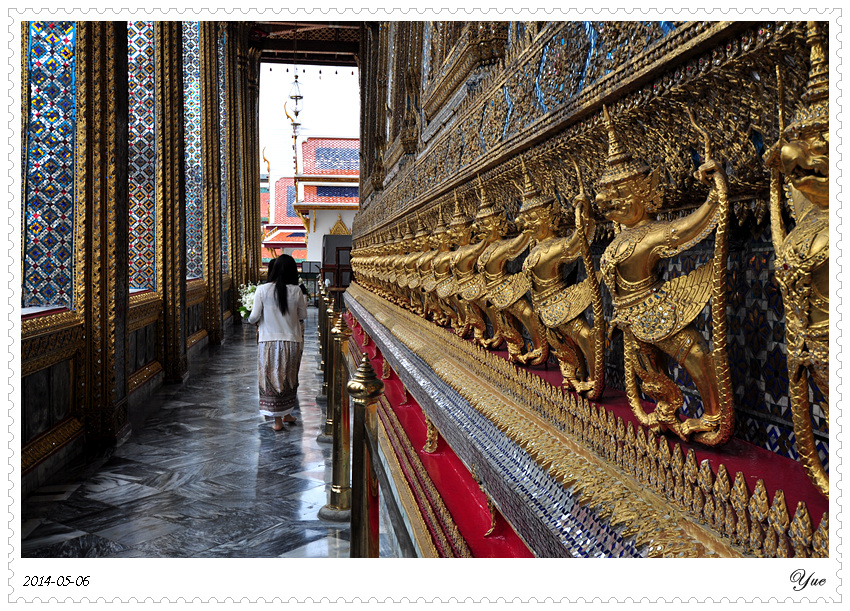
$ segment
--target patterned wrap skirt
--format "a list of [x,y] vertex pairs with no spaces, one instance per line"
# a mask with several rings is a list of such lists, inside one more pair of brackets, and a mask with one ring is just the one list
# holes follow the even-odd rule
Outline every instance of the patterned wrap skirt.
[[302,343],[287,341],[259,342],[258,357],[259,404],[259,414],[275,417],[283,417],[289,414],[295,406],[298,386],[298,377],[303,347]]

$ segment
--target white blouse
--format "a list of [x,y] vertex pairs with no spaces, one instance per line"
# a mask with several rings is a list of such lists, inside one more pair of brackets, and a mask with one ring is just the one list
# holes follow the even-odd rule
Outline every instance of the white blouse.
[[259,286],[256,291],[252,310],[247,322],[254,324],[259,324],[259,342],[288,341],[303,343],[303,326],[299,323],[307,318],[306,306],[306,298],[298,285],[287,285],[287,314],[282,314],[277,303],[275,285],[271,283],[266,283]]

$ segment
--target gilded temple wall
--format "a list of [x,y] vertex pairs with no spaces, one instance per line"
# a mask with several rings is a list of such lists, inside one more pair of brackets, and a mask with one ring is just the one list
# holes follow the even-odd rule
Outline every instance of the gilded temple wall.
[[[556,197],[565,216],[571,217],[579,183],[567,153],[576,159],[591,200],[606,166],[609,145],[601,106],[606,105],[632,155],[661,170],[663,201],[658,218],[681,218],[705,200],[708,190],[692,176],[704,159],[702,137],[690,125],[687,108],[708,132],[715,157],[728,175],[731,218],[727,278],[728,356],[734,400],[736,436],[787,457],[798,458],[788,392],[783,300],[773,273],[774,259],[768,210],[770,177],[762,155],[779,138],[777,64],[781,70],[789,113],[804,92],[810,67],[804,23],[661,22],[373,23],[364,30],[362,69],[364,154],[361,172],[362,207],[352,230],[357,247],[378,244],[414,230],[419,217],[430,231],[436,227],[438,210],[447,224],[457,196],[466,215],[474,216],[479,204],[476,181],[480,178],[493,204],[513,220],[520,206],[520,155],[543,194]],[[712,237],[662,262],[660,270],[665,281],[711,259],[715,243]],[[615,334],[605,356],[608,386],[624,390],[622,335]],[[684,387],[683,416],[700,417],[703,409],[685,371],[674,363],[670,377]],[[590,245],[596,270],[615,229],[595,209],[596,230]],[[827,423],[817,406],[813,418],[818,454],[826,463],[828,451]],[[709,305],[694,321],[708,342],[712,325]],[[610,293],[602,288],[605,318],[613,316]],[[586,277],[580,261],[573,265],[576,282]],[[509,265],[509,273],[517,270],[528,251]],[[812,384],[815,403],[820,396]]]
[[[32,314],[25,310],[22,325],[22,471],[25,496],[82,451],[122,440],[145,407],[147,395],[163,381],[184,380],[192,350],[208,342],[219,343],[237,305],[234,287],[259,277],[259,236],[243,228],[257,226],[259,215],[258,165],[245,161],[258,159],[258,91],[259,51],[250,44],[247,24],[157,22],[26,22],[22,23],[22,150],[25,175],[23,245],[26,263],[23,306],[66,306]],[[195,189],[192,212],[187,213],[184,134],[193,129],[198,147],[192,153],[204,173],[204,189]],[[54,234],[73,235],[64,254],[45,250],[40,215],[60,219],[72,227],[57,226]],[[45,103],[60,103],[65,113],[57,123],[69,139],[46,133],[37,116]],[[47,62],[40,55],[61,52],[73,58],[73,86],[61,91],[54,82],[65,83],[69,78],[55,61]],[[182,90],[184,68],[195,75],[194,97]],[[37,198],[46,179],[56,199]],[[57,178],[38,172],[39,163],[56,169]],[[194,34],[192,53],[185,53],[186,33]],[[202,272],[187,274],[187,255]],[[186,233],[193,235],[197,243],[187,253]],[[67,36],[44,37],[60,26]],[[74,183],[65,185],[58,179],[67,174]],[[53,284],[38,278],[39,271],[52,278]],[[54,284],[66,291],[56,300]],[[50,161],[34,157],[35,148]],[[65,172],[70,158],[74,172]]]

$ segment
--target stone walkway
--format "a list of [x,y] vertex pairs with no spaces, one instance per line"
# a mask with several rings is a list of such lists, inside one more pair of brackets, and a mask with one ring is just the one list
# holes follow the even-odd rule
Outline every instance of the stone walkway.
[[40,489],[24,502],[22,521],[22,557],[217,557],[240,558],[277,557],[349,557],[349,525],[320,521],[316,513],[327,501],[331,446],[315,442],[324,421],[315,400],[322,384],[317,362],[316,308],[308,309],[307,334],[300,375],[299,404],[294,413],[299,422],[278,433],[257,411],[256,328],[243,324],[221,345],[204,352],[192,366],[188,380],[181,386],[165,386],[152,398],[159,406],[130,440],[88,463],[69,469],[64,478]]

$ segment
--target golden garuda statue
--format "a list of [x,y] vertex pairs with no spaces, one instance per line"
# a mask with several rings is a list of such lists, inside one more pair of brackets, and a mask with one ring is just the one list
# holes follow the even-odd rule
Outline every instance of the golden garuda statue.
[[395,251],[395,248],[393,243],[391,234],[385,232],[381,238],[387,240],[379,245],[379,252],[375,259],[375,279],[380,288],[379,292],[384,298],[392,300],[393,298],[388,280],[390,267],[389,262]]
[[[601,258],[601,272],[613,299],[614,313],[610,328],[620,327],[624,335],[624,363],[628,401],[638,420],[652,431],[670,430],[685,440],[694,435],[695,440],[708,445],[725,443],[733,433],[733,401],[727,355],[726,288],[728,205],[728,184],[723,167],[712,158],[707,133],[690,120],[704,140],[705,160],[694,175],[699,181],[712,187],[707,200],[687,216],[671,221],[658,220],[655,215],[661,204],[659,170],[651,171],[644,163],[635,161],[620,141],[608,111],[605,107],[603,111],[609,138],[608,168],[600,180],[596,201],[602,215],[620,228]],[[691,273],[663,282],[655,269],[661,259],[673,257],[707,238],[712,231],[716,231],[714,258]],[[674,359],[691,377],[702,401],[703,416],[681,420],[677,411],[684,404],[681,389],[666,374],[666,356]],[[711,351],[693,322],[711,299],[712,345]],[[642,391],[657,402],[655,409],[649,414],[642,407],[636,378],[640,378]]]
[[452,321],[456,334],[464,339],[474,326],[476,337],[484,337],[486,329],[482,316],[476,305],[463,302],[458,296],[458,280],[455,276],[453,262],[454,257],[459,250],[469,245],[472,233],[471,219],[466,216],[460,206],[455,192],[455,202],[454,213],[450,221],[445,240],[449,246],[456,246],[456,250],[448,250],[437,255],[432,265],[435,274],[436,282],[435,290],[438,298],[450,304],[450,308],[456,312],[457,317]]
[[[482,233],[482,243],[488,244],[477,260],[477,268],[480,276],[484,281],[483,294],[479,299],[496,326],[495,335],[500,334],[507,344],[511,359],[522,364],[540,365],[549,358],[549,346],[544,335],[544,330],[526,295],[529,289],[528,277],[523,273],[507,274],[506,263],[515,259],[525,251],[529,242],[529,236],[523,232],[512,238],[499,239],[509,232],[509,224],[504,210],[498,209],[489,202],[479,177],[479,188],[481,195],[481,206],[475,219]],[[532,342],[532,349],[523,355],[525,342],[519,326],[525,327]]]
[[[463,319],[456,309],[451,306],[446,298],[442,298],[438,295],[437,287],[446,284],[451,285],[451,277],[450,262],[452,250],[452,234],[445,225],[442,213],[438,208],[437,213],[437,224],[432,232],[431,241],[435,251],[429,265],[427,261],[422,263],[423,271],[422,289],[425,294],[426,308],[431,312],[432,320],[441,325],[450,324],[459,334],[463,329]],[[460,336],[466,336],[464,331]]]
[[[464,223],[459,215],[459,203],[455,193],[456,211],[451,224],[457,238],[458,245],[451,257],[451,272],[455,284],[454,291],[466,313],[466,322],[472,328],[474,341],[485,348],[497,348],[504,340],[498,318],[492,307],[487,304],[484,294],[485,290],[485,282],[483,276],[476,272],[476,264],[479,257],[493,241],[499,237],[492,234],[485,235],[483,239],[473,242],[472,238],[482,213],[486,215],[489,205],[485,194],[482,190],[480,194],[482,199],[479,214],[474,221],[467,218]],[[509,345],[509,350],[513,359],[518,359],[521,348]],[[493,336],[488,338],[484,311],[493,329]]]
[[406,282],[406,288],[409,293],[409,301],[413,312],[421,316],[425,315],[424,305],[419,287],[421,280],[418,264],[419,259],[424,253],[429,243],[428,234],[422,223],[421,217],[417,214],[417,224],[409,252],[404,262]]
[[367,287],[379,294],[384,295],[381,279],[379,279],[380,271],[380,266],[386,245],[379,242],[380,238],[376,236],[369,241],[362,256],[360,264],[362,271],[357,277],[357,281]]
[[409,222],[406,222],[404,229],[404,233],[400,239],[398,255],[394,262],[395,278],[395,283],[400,299],[400,304],[407,309],[413,310],[413,306],[410,301],[407,284],[407,270],[406,263],[410,255],[411,250],[415,247],[414,237]]
[[[415,262],[417,280],[416,287],[423,304],[421,315],[426,318],[430,316],[435,323],[443,325],[448,322],[446,317],[436,300],[436,296],[432,292],[437,284],[432,267],[434,259],[439,253],[440,242],[436,235],[437,231],[436,225],[430,234],[423,228],[425,234],[422,249],[423,251]],[[441,218],[437,225],[442,225]],[[444,225],[441,232],[445,233]]]
[[395,262],[400,253],[401,234],[390,231],[387,252],[383,259],[383,278],[389,299],[395,303],[399,303],[396,281],[397,275],[395,269]]
[[[771,231],[775,254],[775,273],[784,301],[790,403],[799,457],[811,480],[826,497],[829,493],[829,480],[814,441],[809,382],[810,376],[823,396],[819,406],[828,424],[829,410],[829,165],[828,59],[821,22],[807,22],[807,38],[811,60],[809,78],[801,107],[788,127],[784,126],[784,105],[780,75],[780,140],[765,156],[771,171]],[[784,192],[787,196],[795,226],[788,232],[783,221],[781,205]]]
[[[547,339],[558,362],[564,385],[580,392],[586,392],[591,399],[599,398],[604,389],[605,324],[599,280],[591,259],[588,237],[593,235],[595,226],[583,188],[575,201],[576,224],[573,233],[566,238],[559,235],[560,210],[554,197],[545,198],[533,184],[523,162],[523,202],[518,219],[526,236],[532,241],[532,249],[523,264],[523,271],[529,281],[535,311],[546,328]],[[563,273],[565,265],[576,261],[580,256],[583,260],[588,277],[580,283],[567,285]],[[592,328],[582,313],[593,304],[594,324]]]

